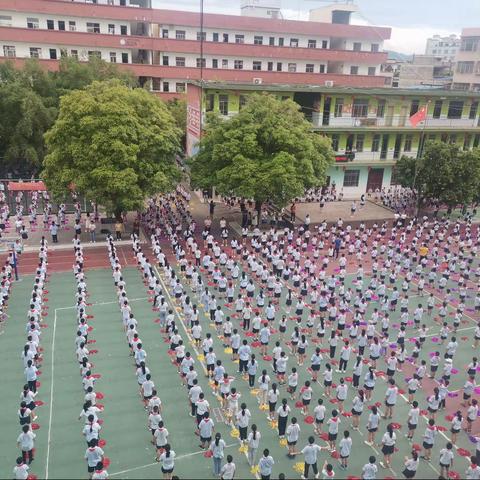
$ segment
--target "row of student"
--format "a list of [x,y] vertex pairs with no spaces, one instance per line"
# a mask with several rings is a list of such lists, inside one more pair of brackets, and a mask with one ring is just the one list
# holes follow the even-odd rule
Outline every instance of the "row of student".
[[44,304],[47,300],[44,295],[46,291],[48,259],[48,245],[46,240],[42,237],[40,245],[37,266],[27,314],[26,333],[27,337],[26,342],[21,353],[26,383],[20,396],[20,405],[17,413],[21,430],[17,440],[22,456],[17,458],[14,473],[14,479],[28,479],[30,466],[34,459],[35,438],[34,427],[37,428],[38,424],[33,423],[38,417],[36,413],[37,382],[42,361],[41,334],[41,322],[44,309],[48,308]]
[[109,236],[107,240],[108,253],[111,266],[113,279],[115,286],[122,318],[123,327],[134,363],[139,389],[139,394],[147,414],[147,427],[151,434],[151,443],[155,446],[156,452],[155,460],[161,463],[161,469],[165,479],[171,479],[173,475],[176,454],[169,444],[169,432],[165,425],[162,414],[162,404],[147,364],[147,353],[144,348],[138,330],[138,322],[133,313],[127,296],[126,283],[123,278],[121,265],[117,255],[116,248],[113,237]]
[[75,301],[76,307],[76,335],[74,341],[76,359],[78,363],[84,392],[83,406],[78,419],[83,422],[82,433],[87,443],[87,447],[84,456],[87,465],[87,469],[90,479],[108,479],[108,472],[104,465],[105,453],[100,444],[101,421],[98,416],[103,410],[103,406],[97,403],[97,394],[95,386],[98,375],[93,373],[94,366],[90,361],[91,352],[88,347],[90,339],[92,343],[91,334],[92,328],[87,323],[90,316],[87,314],[88,298],[88,292],[84,267],[84,260],[83,249],[79,237],[75,235],[73,242],[74,255],[75,259],[73,269],[76,285]]

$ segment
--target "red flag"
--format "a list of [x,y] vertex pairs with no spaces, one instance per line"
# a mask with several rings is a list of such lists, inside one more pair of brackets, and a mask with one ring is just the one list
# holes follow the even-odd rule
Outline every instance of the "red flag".
[[412,126],[415,127],[421,122],[426,120],[427,115],[427,105],[423,106],[414,114],[409,119]]

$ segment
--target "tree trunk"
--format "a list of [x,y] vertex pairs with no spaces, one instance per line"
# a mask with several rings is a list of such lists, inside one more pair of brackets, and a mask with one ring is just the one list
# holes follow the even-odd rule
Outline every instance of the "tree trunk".
[[259,200],[255,200],[255,209],[257,212],[259,220],[260,219],[262,206],[263,205],[263,201]]

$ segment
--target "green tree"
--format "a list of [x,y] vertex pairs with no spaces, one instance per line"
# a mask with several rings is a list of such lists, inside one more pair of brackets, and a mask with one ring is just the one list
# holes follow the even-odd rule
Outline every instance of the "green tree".
[[306,188],[324,185],[327,169],[334,157],[329,140],[313,132],[310,123],[306,121],[297,104],[291,100],[280,100],[269,94],[253,94],[238,115],[225,121],[216,116],[210,116],[207,121],[205,134],[200,144],[199,152],[191,161],[192,184],[199,188],[216,187],[218,193],[235,195],[255,199],[258,210],[263,202],[270,200],[277,206],[285,206],[289,201],[303,193]]
[[175,156],[179,149],[180,130],[174,125],[174,120],[163,102],[143,89],[130,89],[116,80],[103,82],[96,82],[82,90],[75,90],[61,98],[59,115],[53,127],[45,135],[48,152],[44,162],[43,176],[49,189],[56,198],[62,198],[73,185],[76,191],[106,207],[107,211],[119,216],[121,212],[142,208],[145,197],[170,190],[181,177],[175,161]]

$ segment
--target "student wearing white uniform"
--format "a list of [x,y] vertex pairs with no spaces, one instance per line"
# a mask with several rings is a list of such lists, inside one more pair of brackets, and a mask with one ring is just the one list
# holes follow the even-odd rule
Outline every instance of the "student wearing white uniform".
[[18,457],[16,461],[16,464],[13,470],[14,478],[14,480],[27,480],[29,475],[29,466],[25,463],[24,462],[22,457]]
[[221,471],[222,465],[222,461],[224,457],[225,441],[221,438],[221,434],[219,432],[215,434],[215,438],[212,442],[210,446],[210,450],[212,453],[212,457],[214,466],[213,470],[215,476],[219,476]]
[[304,472],[301,478],[304,479],[308,478],[310,468],[312,468],[317,479],[318,477],[318,468],[317,463],[318,455],[323,448],[316,444],[315,443],[315,439],[312,435],[308,439],[308,445],[304,447],[300,453],[304,454]]
[[100,461],[103,461],[104,451],[99,447],[97,443],[98,443],[96,439],[94,439],[90,442],[90,446],[87,449],[84,456],[87,462],[87,466],[90,478],[92,478],[95,468]]
[[378,472],[378,468],[376,464],[376,460],[375,456],[370,456],[369,458],[369,462],[363,466],[362,471],[361,479],[364,480],[375,480]]
[[160,461],[162,466],[161,469],[165,480],[171,480],[174,469],[174,461],[176,454],[171,448],[169,444],[166,444],[164,451],[160,457]]
[[33,457],[34,441],[36,436],[31,429],[29,425],[23,425],[22,430],[17,439],[17,446],[21,449],[23,462],[26,463],[31,464],[34,459]]
[[227,455],[227,463],[223,465],[220,475],[221,480],[233,480],[235,475],[236,467],[234,463],[233,462],[233,458],[231,455]]
[[248,461],[250,466],[254,466],[256,462],[256,454],[258,449],[261,436],[260,432],[258,432],[256,424],[252,424],[251,431],[248,435],[247,439],[248,451]]
[[272,472],[272,468],[275,463],[268,449],[263,450],[263,455],[259,462],[259,471],[261,478],[261,480],[270,480],[270,477]]
[[341,461],[341,468],[345,470],[348,466],[348,459],[350,455],[352,447],[352,440],[349,431],[345,429],[344,436],[339,443],[339,450]]

